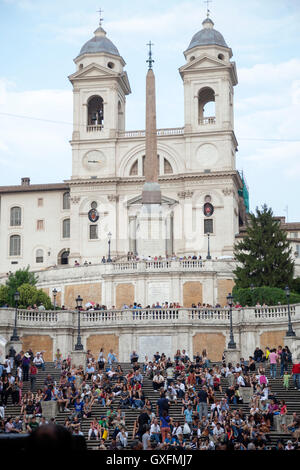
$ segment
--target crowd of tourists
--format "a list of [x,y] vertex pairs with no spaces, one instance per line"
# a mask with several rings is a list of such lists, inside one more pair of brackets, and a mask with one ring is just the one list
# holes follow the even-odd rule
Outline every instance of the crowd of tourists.
[[[280,377],[287,390],[292,386],[300,391],[300,364],[294,363],[290,376],[288,364],[293,360],[288,348],[279,346],[275,349],[255,349],[253,356],[236,364],[226,363],[224,359],[219,365],[212,365],[205,350],[190,358],[185,350],[178,350],[172,358],[158,352],[151,358],[140,358],[135,350],[130,355],[131,369],[124,371],[112,349],[106,356],[102,348],[96,357],[88,350],[85,364],[78,367],[72,364],[70,355],[64,359],[58,349],[55,355],[55,365],[59,378],[55,380],[47,371],[42,351],[33,353],[31,349],[17,353],[12,347],[0,366],[0,433],[30,433],[47,422],[43,414],[43,403],[49,401],[56,401],[60,412],[65,414],[64,426],[74,435],[83,435],[82,423],[87,420],[89,427],[86,439],[97,442],[96,449],[127,449],[129,439],[133,440],[133,448],[149,449],[236,450],[271,449],[269,433],[277,421],[282,433],[288,433],[292,437],[286,442],[277,441],[276,449],[297,450],[300,433],[300,416],[295,413],[287,420],[289,411],[284,400],[278,399],[266,374],[266,366],[270,364],[271,378]],[[128,427],[128,410],[136,409],[136,418],[132,431]],[[10,402],[20,408],[17,416],[7,415],[6,410]],[[45,371],[45,378],[42,386],[36,387],[36,378],[40,368]],[[245,388],[250,392],[250,401],[246,408],[237,406],[243,402]],[[147,398],[144,385],[145,381],[152,383],[153,393]],[[96,403],[101,406],[101,417],[96,412]],[[24,382],[29,382],[29,390],[23,392]],[[177,418],[171,417],[175,409]],[[178,409],[181,416],[178,420]]]

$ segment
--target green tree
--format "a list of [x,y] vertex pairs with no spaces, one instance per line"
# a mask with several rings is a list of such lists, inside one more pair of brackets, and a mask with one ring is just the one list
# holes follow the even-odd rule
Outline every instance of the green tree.
[[8,289],[8,297],[7,301],[10,306],[14,306],[14,293],[18,290],[20,286],[24,284],[28,284],[32,286],[35,286],[39,278],[33,273],[29,271],[29,265],[28,267],[16,271],[15,273],[11,273],[6,281],[6,285]]
[[256,214],[250,214],[246,235],[240,243],[236,244],[234,254],[238,264],[234,272],[236,284],[237,288],[247,288],[252,284],[256,287],[264,287],[262,286],[283,288],[287,285],[291,285],[293,279],[294,265],[291,255],[292,250],[287,239],[287,235],[285,231],[281,229],[279,220],[274,219],[272,209],[267,207],[267,205],[263,205],[261,211],[256,207]]
[[[258,303],[261,305],[265,304],[269,306],[278,305],[278,304],[285,305],[287,304],[287,299],[285,290],[283,289],[271,287],[258,287],[253,289],[247,288],[238,288],[234,286],[232,293],[235,302],[239,303],[243,306],[254,306]],[[291,291],[290,298],[290,304],[300,303],[300,294],[295,293]]]
[[4,305],[8,304],[8,287],[5,285],[1,285],[0,288],[0,307],[2,307]]
[[19,286],[20,297],[19,306],[21,308],[26,308],[30,305],[36,304],[38,307],[42,302],[46,309],[51,309],[52,305],[51,306],[51,301],[48,295],[43,291],[27,283],[22,284],[24,285]]

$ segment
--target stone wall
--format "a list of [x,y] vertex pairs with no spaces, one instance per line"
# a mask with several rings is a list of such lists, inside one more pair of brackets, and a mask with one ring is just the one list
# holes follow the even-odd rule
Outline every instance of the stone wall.
[[228,304],[227,303],[227,299],[228,293],[232,293],[232,290],[235,284],[233,280],[231,279],[219,279],[217,284],[218,288],[218,303],[223,307]]
[[119,336],[112,334],[96,334],[94,335],[90,335],[87,339],[87,350],[91,350],[91,351],[95,358],[97,360],[100,349],[103,348],[105,357],[107,358],[107,354],[111,348],[118,358],[119,350]]
[[102,283],[88,283],[90,284],[85,284],[69,285],[65,286],[64,299],[64,303],[65,307],[73,309],[76,307],[76,303],[75,299],[80,295],[83,300],[83,306],[88,302],[93,302],[101,304],[102,294]]
[[30,347],[33,351],[35,353],[39,351],[45,351],[43,355],[45,361],[53,361],[53,339],[48,335],[25,335],[20,338],[22,343],[22,348],[25,353]]
[[193,303],[197,305],[199,301],[202,304],[203,299],[202,294],[202,286],[201,282],[197,281],[188,281],[183,284],[183,306],[187,308],[191,307]]
[[116,308],[118,309],[122,308],[124,304],[128,305],[128,306],[134,303],[135,299],[135,288],[133,284],[131,283],[121,283],[116,285]]
[[221,361],[223,352],[225,348],[225,336],[221,333],[196,333],[193,337],[193,352],[194,356],[198,351],[201,355],[203,349],[206,349],[208,358],[213,361]]
[[284,346],[284,338],[286,335],[286,330],[280,330],[278,331],[271,331],[263,332],[260,336],[260,346],[263,351],[266,346],[267,346],[271,348],[277,348],[279,345]]

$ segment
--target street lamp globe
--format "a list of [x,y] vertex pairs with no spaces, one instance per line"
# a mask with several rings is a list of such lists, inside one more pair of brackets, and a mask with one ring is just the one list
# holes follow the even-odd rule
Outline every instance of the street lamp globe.
[[74,300],[76,300],[76,305],[77,309],[79,309],[83,306],[82,305],[83,300],[80,296],[79,294],[78,297]]
[[16,291],[14,294],[14,301],[17,302],[18,302],[20,298],[20,294],[19,291]]
[[231,293],[229,293],[227,297],[227,302],[230,308],[231,307],[233,306],[233,297]]
[[286,286],[285,288],[285,292],[288,299],[290,295],[290,290],[288,286]]

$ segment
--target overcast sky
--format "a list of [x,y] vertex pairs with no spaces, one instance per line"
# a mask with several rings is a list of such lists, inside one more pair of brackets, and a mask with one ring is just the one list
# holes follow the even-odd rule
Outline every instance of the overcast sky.
[[[72,129],[72,101],[71,84],[66,77],[76,70],[73,61],[83,44],[91,38],[99,22],[98,9],[103,8],[104,28],[124,59],[133,94],[127,98],[127,129],[144,129],[145,84],[147,44],[150,38],[154,43],[154,52],[157,89],[157,127],[183,127],[183,85],[177,69],[185,63],[183,53],[195,33],[202,28],[201,24],[206,15],[206,4],[201,0],[97,0],[0,0],[0,40],[1,51],[0,86],[0,185],[19,184],[21,176],[30,176],[32,183],[59,182],[71,176],[71,150],[69,145]],[[236,63],[239,82],[235,89],[235,131],[239,144],[237,156],[237,169],[244,170],[249,187],[251,210],[265,202],[272,207],[276,215],[284,215],[288,205],[288,221],[300,221],[300,41],[300,0],[214,0],[210,5],[211,17],[233,52],[233,59]],[[46,122],[14,117],[6,114],[12,114],[60,122]]]

